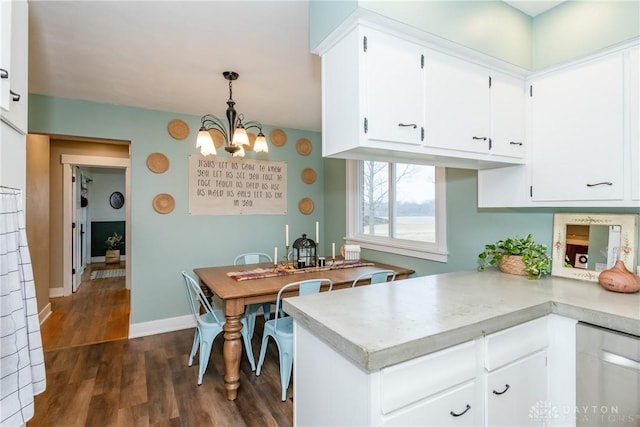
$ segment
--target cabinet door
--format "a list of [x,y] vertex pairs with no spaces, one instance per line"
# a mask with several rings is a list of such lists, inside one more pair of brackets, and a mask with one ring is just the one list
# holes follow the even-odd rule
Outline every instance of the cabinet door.
[[2,70],[2,78],[0,78],[0,107],[4,114],[4,111],[9,109],[10,104],[9,97],[11,70],[11,11],[12,1],[0,1],[0,67]]
[[640,48],[631,49],[627,54],[627,64],[628,76],[625,82],[629,88],[625,91],[629,97],[629,116],[629,135],[631,147],[631,182],[632,200],[636,200],[640,201],[640,108]]
[[375,30],[365,30],[364,34],[366,38],[366,47],[362,54],[366,65],[364,74],[366,91],[363,98],[368,139],[402,143],[420,144],[424,118],[424,74],[422,66],[422,48],[418,45]]
[[538,426],[548,419],[543,405],[546,399],[546,351],[542,351],[512,363],[487,375],[486,392],[486,425],[495,426]]
[[510,156],[521,158],[525,156],[525,143],[524,139],[525,129],[525,85],[524,80],[496,72],[492,72],[491,95],[491,120],[492,154]]
[[482,409],[479,403],[476,381],[439,394],[414,406],[401,410],[384,419],[383,426],[476,426],[482,424]]
[[533,82],[531,99],[532,103],[532,200],[537,201],[568,201],[619,200],[623,198],[623,127],[624,123],[623,98],[623,65],[621,53],[609,56],[557,72]]
[[426,58],[426,132],[424,146],[435,147],[479,153],[488,153],[490,149],[490,110],[489,75],[488,70],[447,55],[436,52],[429,52]]
[[27,67],[28,61],[27,55],[28,55],[27,41],[28,37],[28,3],[25,1],[13,1],[11,8],[11,38],[9,78],[4,80],[8,80],[8,88],[7,93],[3,92],[3,96],[8,95],[8,105],[2,105],[2,114],[3,120],[22,133],[26,135],[27,129],[27,112],[28,90],[27,79],[28,71]]

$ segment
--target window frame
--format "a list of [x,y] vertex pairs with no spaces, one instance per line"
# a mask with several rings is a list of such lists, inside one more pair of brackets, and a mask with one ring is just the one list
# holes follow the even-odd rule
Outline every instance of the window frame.
[[[347,209],[346,222],[346,244],[357,244],[363,248],[440,262],[448,262],[446,227],[446,200],[445,167],[435,167],[435,194],[436,206],[435,210],[436,220],[435,234],[436,242],[423,242],[380,236],[372,236],[359,233],[360,191],[362,178],[360,164],[361,160],[346,160],[346,205]],[[400,163],[404,165],[404,162],[386,162],[390,164]],[[393,199],[390,193],[390,204]]]

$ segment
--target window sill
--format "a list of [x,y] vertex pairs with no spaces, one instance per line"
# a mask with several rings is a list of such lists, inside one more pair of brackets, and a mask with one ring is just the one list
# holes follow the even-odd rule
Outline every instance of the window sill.
[[366,237],[353,237],[347,239],[345,243],[358,245],[362,248],[422,259],[445,263],[448,261],[448,252],[444,249],[437,248],[428,244],[405,240],[392,240],[384,238]]

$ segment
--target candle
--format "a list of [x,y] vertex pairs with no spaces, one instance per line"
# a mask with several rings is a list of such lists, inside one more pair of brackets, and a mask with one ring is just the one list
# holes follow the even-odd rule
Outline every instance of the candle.
[[319,242],[319,223],[320,222],[316,221],[315,226],[315,232],[316,244],[320,243]]
[[276,246],[274,249],[274,264],[276,264],[278,259],[278,249]]
[[332,243],[332,258],[335,258],[335,243]]
[[287,223],[285,226],[285,244],[288,248],[289,244],[289,226]]

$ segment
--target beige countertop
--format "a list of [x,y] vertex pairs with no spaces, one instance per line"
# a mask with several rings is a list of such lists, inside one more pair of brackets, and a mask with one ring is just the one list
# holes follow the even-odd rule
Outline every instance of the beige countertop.
[[373,371],[454,345],[552,313],[635,335],[640,337],[640,293],[624,294],[607,291],[597,283],[549,276],[539,280],[492,271],[465,271],[405,279],[384,285],[352,288],[312,295],[284,299],[283,308],[300,324],[367,371]]

